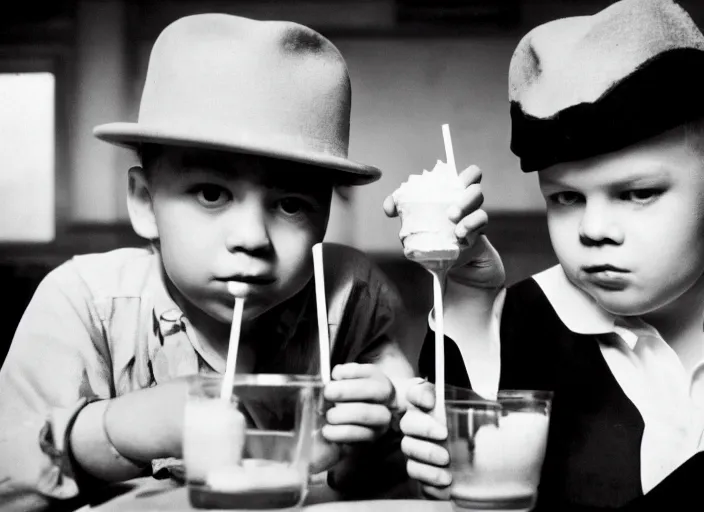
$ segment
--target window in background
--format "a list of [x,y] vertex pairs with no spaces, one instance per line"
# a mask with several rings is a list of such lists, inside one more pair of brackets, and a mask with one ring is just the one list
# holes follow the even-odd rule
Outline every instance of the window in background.
[[56,230],[55,207],[55,75],[48,72],[29,72],[25,73],[0,73],[0,242],[49,242],[54,240]]

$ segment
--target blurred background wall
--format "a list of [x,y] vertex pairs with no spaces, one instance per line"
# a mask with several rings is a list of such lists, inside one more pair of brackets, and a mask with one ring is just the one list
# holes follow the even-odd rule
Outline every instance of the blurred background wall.
[[[0,119],[0,243],[0,280],[13,305],[4,315],[0,332],[0,352],[10,341],[18,319],[36,285],[46,272],[72,255],[143,243],[129,228],[125,204],[126,172],[135,155],[100,142],[92,136],[92,128],[99,123],[136,119],[151,45],[163,27],[181,16],[202,12],[224,12],[260,19],[293,20],[315,28],[337,45],[348,62],[353,92],[350,158],[382,167],[385,176],[375,184],[346,191],[347,201],[336,197],[327,239],[352,245],[370,253],[399,286],[413,320],[409,325],[421,333],[430,301],[430,279],[420,268],[404,260],[398,238],[399,220],[384,217],[381,201],[412,173],[432,168],[444,155],[441,124],[450,124],[458,167],[479,164],[484,174],[485,206],[491,217],[487,233],[504,258],[510,283],[555,263],[544,224],[543,205],[534,175],[520,173],[517,159],[509,152],[510,128],[507,97],[507,70],[512,51],[522,36],[535,25],[563,16],[591,14],[613,2],[603,0],[53,0],[4,1],[0,10]],[[701,27],[704,20],[704,1],[682,0],[682,4]],[[43,92],[30,94],[29,82],[17,82],[19,76],[42,76]]]

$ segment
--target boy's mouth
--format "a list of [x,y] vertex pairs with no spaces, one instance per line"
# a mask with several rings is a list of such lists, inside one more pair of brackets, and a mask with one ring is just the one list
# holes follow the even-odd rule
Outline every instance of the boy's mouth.
[[226,283],[226,284],[230,282],[237,283],[257,285],[267,285],[272,284],[276,281],[275,277],[267,275],[235,275],[226,278],[218,279],[216,280]]
[[605,272],[628,273],[628,270],[617,267],[607,264],[597,265],[581,267],[583,271],[589,274],[595,274]]
[[604,264],[600,265],[586,266],[581,268],[585,275],[584,279],[593,285],[604,290],[615,291],[621,291],[628,287],[628,277],[629,271],[612,265]]

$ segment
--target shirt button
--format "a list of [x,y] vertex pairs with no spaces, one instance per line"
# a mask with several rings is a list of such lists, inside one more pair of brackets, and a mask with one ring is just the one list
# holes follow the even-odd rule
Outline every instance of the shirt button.
[[165,312],[161,314],[161,319],[168,322],[179,322],[181,318],[182,315],[180,311],[175,309],[173,309]]

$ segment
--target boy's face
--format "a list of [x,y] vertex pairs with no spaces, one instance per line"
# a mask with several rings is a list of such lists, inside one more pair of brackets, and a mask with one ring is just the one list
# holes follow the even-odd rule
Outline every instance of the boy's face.
[[183,306],[195,307],[221,322],[231,322],[234,300],[227,287],[229,281],[236,283],[239,294],[246,297],[244,319],[253,319],[299,292],[312,276],[312,246],[323,239],[328,221],[332,190],[331,181],[304,165],[254,156],[172,148],[167,148],[149,177],[148,184],[164,268],[174,287],[177,300]]
[[620,151],[577,162],[558,164],[538,173],[542,193],[546,201],[549,232],[555,252],[569,279],[592,297],[606,310],[617,315],[640,315],[660,311],[680,298],[696,294],[696,284],[704,272],[704,156],[694,151],[685,141],[684,130],[676,129],[658,137]]

